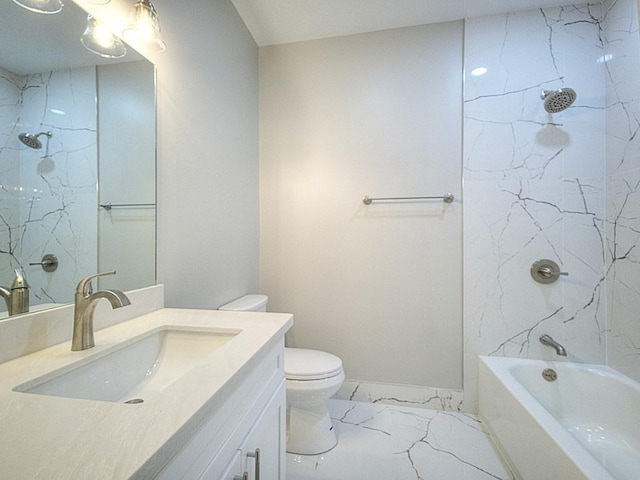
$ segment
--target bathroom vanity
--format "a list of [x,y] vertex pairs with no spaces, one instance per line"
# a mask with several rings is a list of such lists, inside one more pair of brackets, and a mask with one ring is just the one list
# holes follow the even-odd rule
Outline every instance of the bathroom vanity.
[[[161,472],[159,478],[170,480],[180,478],[197,478],[217,480],[254,479],[285,479],[285,393],[283,373],[284,342],[280,342],[254,361],[255,367],[252,371],[209,417],[199,430]],[[139,477],[148,478],[143,469]]]
[[[115,311],[105,308],[96,310],[95,348],[72,353],[69,340],[48,347],[60,334],[70,338],[73,306],[65,307],[0,323],[0,346],[13,351],[13,358],[0,365],[0,478],[77,478],[110,479],[141,478],[284,479],[285,431],[285,399],[283,367],[284,333],[293,325],[290,314],[248,313],[157,308],[149,313],[142,312],[135,292],[130,292],[133,310],[126,314],[127,307]],[[10,347],[7,335],[24,344],[20,357]],[[146,369],[149,361],[158,372],[151,380],[138,373]],[[7,360],[5,349],[0,360]],[[32,333],[44,329],[39,336]]]

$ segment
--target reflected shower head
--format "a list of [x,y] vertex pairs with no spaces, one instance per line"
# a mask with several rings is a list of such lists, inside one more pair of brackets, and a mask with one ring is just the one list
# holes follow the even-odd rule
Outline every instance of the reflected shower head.
[[544,108],[549,113],[558,113],[563,111],[570,107],[575,102],[577,95],[573,89],[569,88],[560,88],[562,89],[547,91],[549,90],[542,91],[541,97],[544,101]]
[[24,133],[20,133],[18,136],[21,142],[25,145],[31,148],[36,149],[42,149],[42,144],[38,137],[44,134],[48,138],[52,137],[52,132],[41,132],[37,134]]

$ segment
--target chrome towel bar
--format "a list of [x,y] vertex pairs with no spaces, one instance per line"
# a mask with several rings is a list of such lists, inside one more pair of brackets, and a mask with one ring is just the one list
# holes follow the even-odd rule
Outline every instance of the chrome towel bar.
[[373,198],[369,196],[364,196],[362,201],[365,205],[369,205],[376,201],[396,201],[415,200],[419,200],[442,199],[446,203],[452,203],[454,199],[454,195],[451,193],[446,193],[441,196],[427,196],[405,197],[383,197]]
[[112,208],[127,207],[156,207],[156,204],[149,203],[149,204],[112,204],[109,202],[106,203],[98,205],[108,211],[112,209]]

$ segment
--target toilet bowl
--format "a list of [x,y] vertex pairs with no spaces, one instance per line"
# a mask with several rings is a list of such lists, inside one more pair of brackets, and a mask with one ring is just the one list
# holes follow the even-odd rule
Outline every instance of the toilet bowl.
[[[324,453],[337,445],[338,439],[327,409],[327,401],[339,390],[345,378],[341,359],[333,354],[316,350],[286,347],[284,357],[284,368],[286,381],[287,435],[286,452],[304,455],[312,455]],[[243,297],[222,306],[218,310],[237,311],[266,311],[268,296],[252,294]]]

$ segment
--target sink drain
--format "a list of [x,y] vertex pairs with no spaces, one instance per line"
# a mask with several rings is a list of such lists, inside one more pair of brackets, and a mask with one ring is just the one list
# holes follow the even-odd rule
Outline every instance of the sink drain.
[[140,398],[136,398],[123,402],[126,404],[139,404],[144,402],[144,400]]

